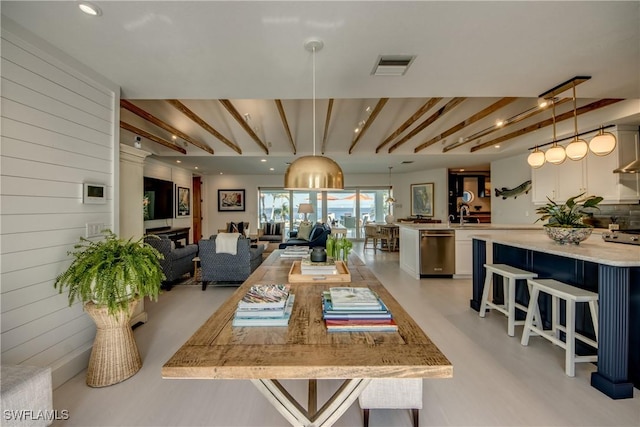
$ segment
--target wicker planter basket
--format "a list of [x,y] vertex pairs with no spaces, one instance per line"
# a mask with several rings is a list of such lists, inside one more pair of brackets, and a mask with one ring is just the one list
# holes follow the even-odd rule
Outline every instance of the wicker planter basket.
[[90,315],[96,324],[97,330],[89,362],[86,379],[87,385],[93,387],[102,387],[112,385],[123,381],[134,375],[142,366],[141,358],[134,338],[132,329],[129,323],[130,315],[139,301],[131,300],[128,312],[122,311],[114,315],[109,315],[106,307],[99,308],[92,302],[85,303],[84,309]]

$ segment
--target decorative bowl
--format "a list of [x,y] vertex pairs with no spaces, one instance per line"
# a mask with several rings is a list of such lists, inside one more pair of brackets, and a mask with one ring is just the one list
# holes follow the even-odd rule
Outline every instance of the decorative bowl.
[[566,243],[578,245],[589,237],[593,231],[593,227],[580,227],[578,228],[553,226],[545,225],[544,229],[548,237],[560,244],[566,244]]

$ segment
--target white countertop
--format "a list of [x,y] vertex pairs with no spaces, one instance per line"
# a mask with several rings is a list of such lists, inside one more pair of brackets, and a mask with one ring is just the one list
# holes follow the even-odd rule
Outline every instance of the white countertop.
[[450,225],[446,223],[393,223],[401,228],[412,230],[476,230],[480,231],[489,230],[507,230],[511,229],[516,230],[542,230],[542,224],[495,224],[491,223],[471,224],[467,224],[461,225],[457,223],[453,223]]
[[595,233],[578,245],[568,244],[562,245],[555,242],[546,235],[543,230],[538,231],[492,235],[490,231],[484,232],[479,230],[478,234],[471,237],[484,241],[508,245],[520,248],[532,250],[607,265],[623,267],[640,267],[640,246],[607,242],[603,241],[600,235]]

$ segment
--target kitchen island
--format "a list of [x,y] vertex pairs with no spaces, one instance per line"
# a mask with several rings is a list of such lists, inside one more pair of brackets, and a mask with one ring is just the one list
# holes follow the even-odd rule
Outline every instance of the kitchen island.
[[462,225],[454,223],[450,224],[444,223],[398,223],[399,228],[400,256],[400,268],[408,273],[413,277],[418,279],[421,277],[420,270],[420,243],[422,231],[439,231],[452,232],[455,240],[455,266],[453,278],[472,278],[472,241],[471,236],[487,231],[506,234],[515,230],[541,230],[541,225],[525,224],[466,224]]
[[[598,338],[599,342],[597,372],[592,373],[591,385],[614,399],[633,397],[633,386],[640,387],[640,293],[640,246],[604,242],[599,235],[593,235],[579,245],[561,245],[554,242],[541,231],[505,234],[479,231],[473,238],[473,295],[470,306],[478,312],[484,284],[485,270],[483,266],[486,262],[503,263],[537,273],[539,277],[552,278],[577,287],[599,293]],[[576,324],[576,328],[589,335],[590,321],[584,320]],[[543,313],[543,323],[549,321]],[[493,295],[500,300],[502,295]],[[521,300],[524,305],[529,301]]]

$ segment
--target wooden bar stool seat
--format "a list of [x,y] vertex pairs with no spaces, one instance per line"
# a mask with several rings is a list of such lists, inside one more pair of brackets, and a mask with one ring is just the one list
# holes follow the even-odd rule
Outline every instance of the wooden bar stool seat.
[[[575,354],[575,340],[577,339],[597,349],[598,345],[598,294],[593,292],[575,287],[552,279],[536,280],[529,279],[528,283],[530,290],[530,301],[524,327],[521,344],[527,346],[531,335],[538,335],[565,349],[565,374],[571,377],[575,376],[575,363],[582,362],[597,362],[597,355],[579,356]],[[576,303],[588,303],[596,337],[595,341],[575,331],[575,313]],[[542,325],[538,308],[538,297],[540,292],[552,295],[552,330],[544,330],[533,323],[538,320],[537,324]],[[560,298],[566,302],[565,327],[560,324]],[[561,341],[560,332],[565,332],[565,341]]]
[[[496,310],[504,314],[508,320],[508,324],[507,328],[509,336],[515,336],[515,325],[523,325],[525,321],[516,321],[516,308],[527,313],[527,307],[521,304],[516,303],[515,298],[517,280],[526,280],[536,278],[538,274],[503,264],[483,264],[486,270],[486,274],[479,313],[480,317],[484,318],[488,307]],[[490,290],[493,286],[493,278],[494,274],[499,275],[503,277],[503,304],[497,304],[489,300]]]

